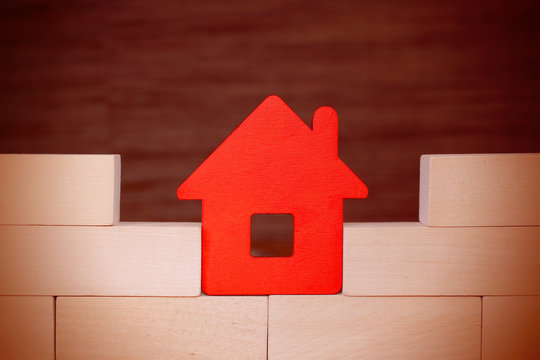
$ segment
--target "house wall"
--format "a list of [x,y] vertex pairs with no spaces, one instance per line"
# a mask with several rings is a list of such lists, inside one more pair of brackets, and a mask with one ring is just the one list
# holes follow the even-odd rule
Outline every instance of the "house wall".
[[345,203],[345,221],[413,221],[417,219],[418,155],[429,153],[540,152],[538,92],[538,6],[536,1],[431,1],[427,0],[389,1],[250,1],[102,0],[1,0],[0,8],[0,153],[117,153],[123,156],[121,216],[124,221],[200,221],[200,203],[176,201],[175,189],[247,115],[267,94],[279,94],[308,124],[317,106],[332,105],[339,115],[339,155],[366,183],[371,190],[367,200],[352,200]]
[[[217,198],[205,200],[203,205],[202,244],[203,252],[202,263],[203,269],[202,276],[203,290],[213,295],[232,293],[253,295],[260,294],[293,294],[298,292],[311,293],[336,293],[340,291],[342,279],[342,239],[343,235],[342,200],[319,199],[315,193],[309,203],[286,203],[277,201],[270,195],[257,201],[239,199],[235,202],[222,200]],[[253,257],[250,250],[251,220],[252,213],[291,213],[294,217],[294,254],[290,257]]]

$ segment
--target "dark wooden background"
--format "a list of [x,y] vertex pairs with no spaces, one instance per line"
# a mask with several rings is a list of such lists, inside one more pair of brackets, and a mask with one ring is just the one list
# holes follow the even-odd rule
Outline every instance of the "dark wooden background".
[[176,188],[268,94],[279,94],[309,125],[314,109],[325,104],[334,107],[340,117],[340,156],[370,187],[369,199],[345,201],[345,221],[417,220],[419,155],[423,153],[540,152],[539,68],[540,22],[539,1],[433,1],[429,0],[407,1],[294,1],[272,0],[257,1],[89,0],[4,0],[0,2],[0,153],[118,153],[122,155],[122,221],[166,221],[199,220],[201,203],[176,201]]

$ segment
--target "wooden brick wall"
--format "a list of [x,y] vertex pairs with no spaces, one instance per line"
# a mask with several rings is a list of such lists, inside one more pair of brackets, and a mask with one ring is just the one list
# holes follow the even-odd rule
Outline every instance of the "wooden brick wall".
[[[510,359],[523,360],[536,359],[540,354],[540,218],[534,215],[539,194],[534,187],[520,186],[516,192],[518,200],[528,193],[522,207],[495,207],[482,196],[473,196],[486,186],[484,174],[487,167],[514,171],[522,175],[515,182],[540,183],[537,169],[539,154],[512,155],[448,155],[450,162],[441,161],[437,167],[422,168],[422,176],[430,181],[430,186],[421,187],[421,196],[436,199],[441,188],[459,190],[463,183],[470,195],[462,198],[472,215],[485,214],[472,226],[430,226],[420,223],[345,223],[344,228],[344,280],[342,293],[335,295],[210,296],[202,295],[200,283],[201,228],[199,223],[129,223],[113,221],[112,225],[73,225],[74,219],[86,219],[96,211],[94,206],[79,206],[76,211],[59,212],[56,207],[77,192],[88,195],[105,184],[113,189],[119,181],[119,169],[94,167],[96,157],[41,155],[36,163],[34,156],[17,155],[17,161],[5,162],[1,155],[2,173],[4,183],[21,185],[14,190],[24,194],[25,177],[30,173],[48,180],[44,184],[69,181],[74,169],[87,171],[85,178],[98,180],[66,185],[65,191],[31,192],[36,196],[53,201],[39,201],[40,211],[18,212],[18,224],[12,225],[11,204],[6,201],[0,219],[0,353],[2,359],[146,359],[150,358],[259,359]],[[99,204],[105,214],[114,214],[118,193],[106,190]],[[447,173],[467,168],[467,182],[447,182],[448,178],[432,172]],[[38,212],[53,212],[55,224],[42,225],[34,223]],[[502,176],[490,178],[489,188],[504,189],[513,185]],[[451,213],[456,207],[454,202],[439,202],[438,214]],[[475,156],[484,166],[467,167]],[[116,158],[112,154],[98,157],[102,162]],[[509,156],[513,158],[511,166],[500,166]],[[496,223],[485,223],[486,219],[497,219]]]

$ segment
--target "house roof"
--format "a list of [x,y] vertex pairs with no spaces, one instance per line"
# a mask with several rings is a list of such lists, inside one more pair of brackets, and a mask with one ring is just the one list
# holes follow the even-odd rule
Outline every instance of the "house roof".
[[243,197],[249,196],[257,198],[262,193],[301,199],[306,196],[334,196],[342,198],[362,198],[367,196],[367,187],[339,158],[337,152],[337,116],[334,110],[328,107],[319,108],[314,115],[312,131],[278,96],[268,96],[189,177],[178,189],[178,198],[183,199],[207,199],[218,196]]

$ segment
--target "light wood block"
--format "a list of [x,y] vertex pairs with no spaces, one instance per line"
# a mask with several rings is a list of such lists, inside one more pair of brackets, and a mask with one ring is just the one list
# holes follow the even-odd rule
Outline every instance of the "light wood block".
[[39,359],[53,360],[55,356],[54,351],[54,325],[55,321],[54,308],[54,297],[34,297],[0,296],[0,357],[2,360]]
[[23,225],[113,225],[119,221],[120,178],[120,155],[37,155],[15,154],[0,154],[0,224]]
[[352,296],[397,295],[540,295],[540,227],[462,227],[448,228],[428,227],[418,223],[351,223],[344,226],[344,251],[343,294]]
[[443,297],[437,298],[389,297],[348,297],[340,295],[321,295],[319,296],[271,296],[269,303],[269,360],[295,359],[400,359],[446,359],[450,360],[467,359],[480,359],[481,315],[481,298],[466,297],[458,298]]
[[192,359],[266,359],[268,297],[216,297],[202,296],[195,298],[58,298],[57,309],[57,360],[99,359]]
[[464,155],[422,155],[420,163],[420,203],[419,220],[424,224],[432,226],[517,226],[540,225],[540,154],[468,154]]
[[525,360],[540,359],[540,297],[535,296],[531,297],[483,297],[483,309],[482,358],[485,360]]
[[28,226],[0,226],[0,295],[95,295],[128,296],[199,296],[201,287],[201,223],[121,223],[116,226],[104,227]]

